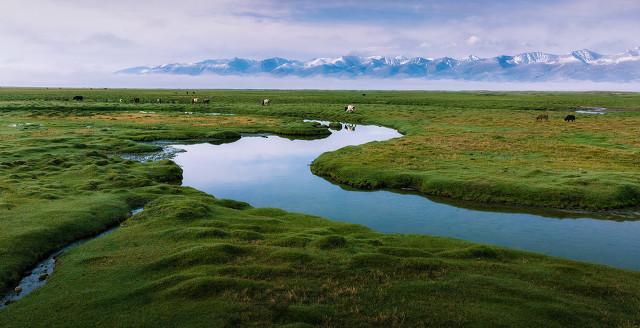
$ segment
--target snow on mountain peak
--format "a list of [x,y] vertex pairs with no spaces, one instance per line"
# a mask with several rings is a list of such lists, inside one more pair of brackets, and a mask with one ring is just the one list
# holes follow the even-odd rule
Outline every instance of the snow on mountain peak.
[[584,49],[580,50],[574,51],[571,54],[577,59],[585,63],[593,62],[602,57],[603,56],[599,54],[588,49]]
[[294,60],[278,57],[261,60],[239,58],[225,59],[210,59],[195,63],[182,63],[166,64],[153,67],[141,66],[124,69],[118,72],[126,74],[152,74],[157,73],[198,75],[207,73],[229,75],[270,74],[278,76],[286,75],[303,77],[316,76],[358,77],[365,76],[378,78],[395,77],[414,77],[432,79],[449,79],[511,81],[542,81],[558,79],[568,79],[602,81],[640,81],[640,46],[615,55],[602,55],[587,49],[577,50],[565,55],[557,55],[541,52],[528,52],[510,56],[505,55],[488,58],[482,58],[471,55],[463,59],[457,59],[450,57],[433,58],[397,56],[393,57],[379,56],[356,56],[352,55],[329,58],[323,57],[305,61]]

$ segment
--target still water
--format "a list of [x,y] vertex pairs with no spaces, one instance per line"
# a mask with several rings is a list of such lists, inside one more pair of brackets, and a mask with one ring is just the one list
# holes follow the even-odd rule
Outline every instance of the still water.
[[221,145],[199,144],[173,146],[186,151],[177,154],[174,159],[184,170],[183,184],[219,197],[245,201],[256,207],[274,207],[321,216],[335,220],[361,224],[385,233],[407,233],[443,236],[527,250],[562,257],[605,264],[612,266],[640,270],[640,221],[617,221],[594,219],[587,216],[567,219],[554,216],[474,210],[436,202],[422,196],[388,191],[355,191],[345,189],[311,173],[308,165],[322,153],[348,146],[400,137],[395,130],[374,126],[356,126],[354,130],[346,129],[335,131],[328,138],[313,140],[291,140],[275,136],[246,136],[235,142]]

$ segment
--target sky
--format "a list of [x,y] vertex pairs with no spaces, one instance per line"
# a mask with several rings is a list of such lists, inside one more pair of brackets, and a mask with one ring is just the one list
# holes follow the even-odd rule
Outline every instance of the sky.
[[483,57],[534,51],[562,54],[579,49],[587,48],[606,54],[618,53],[640,45],[640,0],[526,0],[492,1],[485,0],[431,1],[280,0],[214,1],[192,0],[173,1],[165,0],[1,0],[0,8],[0,85],[71,85],[114,86],[157,84],[157,81],[128,81],[111,73],[126,67],[181,62],[191,62],[213,58],[245,57],[258,59],[277,56],[303,60],[319,57],[334,57],[342,55],[368,55],[440,57],[444,56],[465,57],[471,54]]

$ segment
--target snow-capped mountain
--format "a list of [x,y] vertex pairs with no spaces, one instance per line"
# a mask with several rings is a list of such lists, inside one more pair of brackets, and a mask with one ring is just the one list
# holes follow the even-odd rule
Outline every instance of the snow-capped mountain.
[[354,78],[361,77],[384,78],[402,78],[407,77],[433,79],[454,79],[496,81],[537,81],[560,80],[584,80],[621,82],[640,81],[640,46],[615,55],[602,55],[587,49],[579,50],[563,55],[534,52],[485,58],[474,56],[458,59],[450,57],[434,58],[415,57],[353,56],[343,56],[335,58],[318,58],[307,61],[294,60],[277,57],[260,60],[238,58],[226,59],[213,59],[192,63],[176,63],[150,67],[143,66],[128,68],[117,72],[128,74],[153,74],[157,73],[197,75],[204,74],[235,75],[245,75],[268,74],[276,76],[295,76],[299,77],[324,76]]

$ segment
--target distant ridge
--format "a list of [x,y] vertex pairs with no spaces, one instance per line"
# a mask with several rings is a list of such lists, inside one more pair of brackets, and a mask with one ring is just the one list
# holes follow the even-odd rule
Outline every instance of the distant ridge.
[[615,55],[603,55],[587,49],[578,50],[564,55],[558,55],[540,52],[531,52],[514,55],[504,55],[487,58],[472,56],[460,59],[450,57],[434,58],[417,57],[351,56],[344,56],[333,58],[318,58],[306,61],[295,60],[277,57],[260,60],[239,58],[223,59],[209,59],[194,63],[174,63],[150,67],[141,66],[124,69],[116,73],[129,74],[171,74],[194,75],[208,74],[229,75],[249,75],[268,74],[274,76],[314,77],[319,76],[349,78],[367,77],[372,78],[403,78],[454,79],[480,81],[520,81],[583,80],[601,82],[623,82],[640,81],[640,46]]

